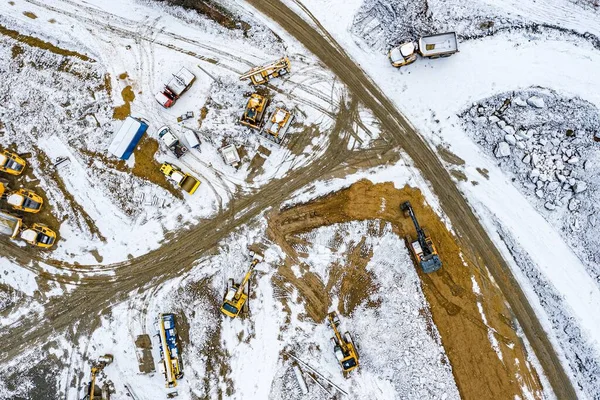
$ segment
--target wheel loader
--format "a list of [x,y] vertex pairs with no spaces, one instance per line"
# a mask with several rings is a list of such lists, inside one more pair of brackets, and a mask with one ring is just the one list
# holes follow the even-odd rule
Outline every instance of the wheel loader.
[[104,384],[101,389],[96,386],[96,379],[98,374],[108,365],[112,363],[114,359],[111,354],[107,354],[102,356],[92,365],[91,372],[91,379],[87,386],[86,395],[82,400],[108,400],[110,397],[110,385],[107,383]]
[[253,272],[255,267],[264,258],[258,254],[254,254],[253,259],[249,268],[241,283],[236,285],[231,278],[230,280],[224,297],[223,304],[220,311],[225,315],[231,318],[235,318],[238,317],[245,307],[247,311],[247,303],[248,295],[246,287]]
[[244,80],[249,78],[254,85],[266,84],[270,79],[282,76],[288,74],[291,69],[291,65],[287,56],[262,66],[255,67],[240,76],[240,80]]
[[334,352],[339,362],[345,377],[350,372],[359,367],[359,357],[351,337],[347,331],[342,337],[338,329],[340,322],[339,318],[336,312],[332,312],[328,314],[328,326],[330,326],[334,333],[334,337],[330,338],[334,348]]
[[425,273],[435,272],[441,268],[442,264],[436,249],[432,241],[431,237],[427,236],[424,231],[420,226],[415,215],[411,203],[407,201],[401,204],[401,210],[404,212],[405,216],[410,216],[417,232],[417,241],[407,236],[406,240],[415,261]]
[[240,119],[240,123],[251,128],[256,129],[260,129],[262,124],[263,119],[268,103],[268,99],[265,97],[257,93],[253,93],[250,97],[247,103],[245,111]]
[[43,203],[43,199],[35,193],[26,189],[21,189],[12,192],[8,192],[6,184],[0,181],[0,197],[5,198],[8,204],[14,209],[20,211],[32,213],[38,213],[41,209]]
[[24,170],[26,166],[26,161],[16,154],[7,150],[0,151],[0,171],[5,172],[11,175],[20,175]]

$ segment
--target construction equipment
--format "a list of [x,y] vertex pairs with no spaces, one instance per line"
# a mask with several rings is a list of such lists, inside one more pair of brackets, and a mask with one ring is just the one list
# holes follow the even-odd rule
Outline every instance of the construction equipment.
[[108,383],[105,383],[100,390],[96,385],[96,380],[97,376],[105,367],[113,362],[113,355],[107,354],[100,357],[97,362],[92,365],[91,372],[91,379],[88,385],[85,397],[84,396],[83,400],[101,400],[108,400],[110,397],[110,391]]
[[260,129],[262,124],[263,119],[268,103],[268,98],[257,93],[252,93],[247,103],[244,113],[240,119],[240,124],[256,129]]
[[25,160],[15,153],[11,152],[7,150],[0,151],[0,171],[5,172],[11,175],[20,175],[24,170],[27,164]]
[[188,148],[182,144],[176,136],[172,132],[169,127],[164,126],[159,129],[158,134],[159,138],[166,144],[170,151],[174,154],[176,158],[180,158],[188,152]]
[[347,331],[342,337],[338,329],[340,323],[339,318],[336,312],[332,312],[328,314],[328,324],[332,329],[334,333],[334,337],[331,338],[331,341],[334,346],[334,351],[345,376],[350,372],[359,367],[359,357],[351,337]]
[[181,365],[177,339],[177,334],[175,326],[175,315],[170,313],[164,313],[159,315],[157,323],[157,334],[160,340],[161,369],[166,379],[165,387],[172,388],[177,386],[177,380],[183,378],[183,373]]
[[293,120],[293,115],[288,111],[282,108],[276,108],[266,123],[264,127],[264,132],[261,132],[261,136],[262,136],[278,144],[281,144]]
[[193,73],[184,67],[182,67],[178,73],[173,75],[171,79],[164,87],[162,91],[158,92],[155,96],[155,98],[163,107],[168,108],[172,107],[178,98],[191,87],[196,78]]
[[415,260],[426,274],[427,273],[435,272],[441,268],[442,264],[431,238],[425,234],[424,230],[420,226],[417,220],[410,202],[407,201],[401,204],[401,210],[404,212],[405,216],[410,216],[417,232],[417,240],[413,240],[409,237],[406,238],[407,242]]
[[0,212],[0,234],[7,235],[12,239],[19,238],[27,242],[32,245],[43,248],[50,248],[55,244],[56,238],[56,233],[46,226],[35,222],[31,228],[27,228],[23,226],[22,219],[4,212]]
[[458,52],[458,44],[455,32],[448,32],[446,33],[436,34],[421,37],[417,42],[407,42],[390,50],[388,56],[393,66],[398,67],[406,66],[413,63],[417,58],[417,53],[426,58],[433,58],[447,57]]
[[225,293],[223,304],[221,308],[221,312],[230,318],[234,318],[238,317],[244,307],[247,306],[248,293],[244,291],[254,269],[257,264],[263,259],[262,256],[255,254],[248,270],[242,281],[239,285],[236,285],[232,279],[229,280],[228,287]]
[[0,197],[5,198],[8,204],[15,210],[32,213],[36,213],[40,211],[43,203],[43,199],[35,193],[26,189],[19,189],[19,190],[7,193],[6,183],[0,182]]
[[54,244],[56,240],[56,233],[44,224],[34,223],[32,227],[25,229],[21,232],[20,237],[31,245],[43,248],[51,248]]
[[288,74],[291,69],[291,65],[287,56],[262,66],[255,67],[240,76],[240,80],[244,80],[249,78],[254,85],[266,84],[270,79],[282,76]]
[[180,168],[172,164],[168,163],[163,163],[160,168],[160,170],[164,175],[172,180],[183,190],[191,195],[195,192],[200,185],[200,181],[190,175],[186,173],[182,172]]
[[177,117],[177,122],[180,123],[186,120],[190,119],[194,117],[194,115],[193,111],[188,111],[181,115],[182,116]]

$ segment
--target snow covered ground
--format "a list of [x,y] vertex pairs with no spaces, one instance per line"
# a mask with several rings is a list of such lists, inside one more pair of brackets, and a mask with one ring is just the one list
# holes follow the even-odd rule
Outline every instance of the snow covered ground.
[[[161,244],[166,233],[214,215],[223,210],[236,193],[247,192],[319,157],[328,145],[327,130],[331,127],[343,90],[330,75],[290,42],[285,50],[280,40],[258,23],[249,34],[224,28],[190,11],[147,3],[98,1],[84,3],[59,1],[49,4],[33,1],[1,4],[2,24],[23,34],[30,34],[80,53],[78,57],[68,57],[18,43],[4,36],[0,60],[5,107],[0,112],[4,128],[0,136],[0,144],[28,154],[32,178],[46,195],[61,236],[51,258],[70,259],[86,264],[115,262],[145,253]],[[252,88],[245,82],[238,82],[237,76],[254,65],[278,58],[285,52],[291,57],[295,75],[271,91],[271,111],[276,106],[284,106],[292,110],[296,118],[284,147],[274,145],[237,123]],[[180,138],[190,128],[200,135],[202,146],[176,161],[163,145],[154,154],[155,142],[142,143],[141,155],[136,153],[125,165],[108,155],[106,149],[120,121],[129,112],[150,122],[148,136],[158,140],[156,133],[161,125],[170,125]],[[182,66],[192,70],[198,79],[172,109],[162,109],[152,97],[164,82]],[[173,162],[203,181],[195,196],[177,195],[177,190],[157,172],[160,162]],[[242,166],[236,169],[225,164],[218,150],[226,144],[235,144],[242,155]],[[193,109],[197,117],[178,126],[175,122],[176,116]],[[71,162],[67,167],[56,169],[51,165],[60,157],[68,157]],[[311,139],[305,145],[297,134],[311,132]],[[21,86],[19,92],[8,89]]]
[[[592,153],[591,131],[598,128],[595,121],[600,106],[599,83],[592,73],[600,63],[597,34],[600,27],[600,10],[588,3],[544,2],[430,2],[328,1],[326,7],[319,1],[308,0],[301,2],[337,40],[388,95],[434,147],[441,145],[465,161],[464,165],[447,164],[449,168],[462,172],[467,180],[459,185],[491,233],[496,232],[499,224],[516,240],[517,246],[532,258],[529,265],[542,280],[518,273],[524,262],[518,257],[513,264],[522,284],[537,308],[551,337],[579,388],[581,397],[594,398],[600,390],[595,374],[600,356],[599,322],[597,309],[600,304],[600,294],[594,262],[587,262],[588,255],[567,245],[576,241],[577,236],[567,239],[555,217],[535,198],[525,197],[504,173],[493,155],[481,151],[472,138],[475,134],[480,141],[481,130],[466,132],[460,117],[465,110],[507,93],[517,96],[532,87],[540,87],[541,93],[555,93],[556,100],[567,98],[591,111],[584,119],[591,123],[573,128],[587,130],[586,145]],[[413,65],[398,71],[390,66],[386,53],[390,46],[420,34],[454,29],[461,39],[458,55],[442,60],[419,60]],[[565,322],[581,333],[580,348],[562,351],[570,339],[559,332]],[[578,195],[592,204],[597,183],[592,173],[586,194]],[[557,303],[547,301],[557,295],[563,299],[558,303],[562,316],[555,315]],[[591,237],[598,236],[597,229],[589,224],[588,230]],[[562,111],[572,106],[567,101],[558,108]],[[500,236],[493,235],[502,247]],[[583,366],[577,359],[586,359]],[[540,215],[548,215],[549,222]]]

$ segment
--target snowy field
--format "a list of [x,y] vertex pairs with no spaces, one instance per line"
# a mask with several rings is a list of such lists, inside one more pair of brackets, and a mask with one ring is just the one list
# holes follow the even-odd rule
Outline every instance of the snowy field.
[[[315,17],[376,82],[434,147],[442,146],[458,156],[458,161],[450,159],[447,165],[490,233],[512,262],[514,270],[533,303],[583,398],[596,398],[600,388],[597,378],[600,359],[599,321],[597,310],[600,303],[595,241],[598,236],[594,200],[598,185],[595,163],[598,144],[592,137],[598,132],[599,82],[592,73],[600,63],[600,11],[594,2],[502,2],[490,1],[478,2],[328,1],[326,7],[319,1],[287,2],[309,21]],[[529,169],[518,157],[524,149],[510,147],[511,157],[496,158],[494,151],[509,133],[478,118],[478,109],[487,109],[489,119],[506,98],[520,98],[527,107],[519,107],[515,101],[507,113],[515,113],[515,119],[506,122],[517,131],[531,123],[542,129],[531,142],[536,161],[549,167],[544,172],[549,178],[541,188],[529,175],[535,166]],[[455,30],[459,38],[459,54],[443,60],[421,60],[399,71],[391,66],[386,56],[390,47],[423,34]],[[572,175],[556,192],[553,147],[558,135],[563,133],[555,151]],[[537,107],[525,102],[536,93],[549,104],[536,116]],[[566,136],[568,129],[578,132],[574,137]],[[572,155],[562,160],[568,147]],[[299,5],[306,7],[312,15],[307,15]]]
[[[240,0],[222,2],[237,21],[231,29],[197,13],[153,1],[14,0],[0,3],[0,145],[25,155],[30,167],[17,185],[44,193],[46,211],[40,217],[61,235],[55,248],[22,265],[13,254],[0,254],[0,328],[10,329],[26,316],[44,315],[45,305],[76,289],[76,279],[114,279],[113,265],[143,256],[208,220],[236,216],[235,200],[253,193],[327,157],[343,123],[353,125],[353,133],[345,142],[350,150],[367,149],[379,139],[378,122],[359,104],[353,103],[344,86],[299,44]],[[600,81],[593,72],[600,63],[600,10],[596,0],[424,2],[364,0],[286,1],[305,18],[304,5],[397,105],[433,147],[446,150],[446,166],[510,264],[543,323],[581,398],[596,399],[600,390],[600,296],[598,187]],[[175,279],[150,282],[98,317],[96,326],[74,326],[1,366],[0,399],[81,398],[92,361],[108,352],[116,358],[99,377],[114,384],[114,398],[165,399],[164,379],[158,370],[142,372],[142,358],[152,356],[144,368],[154,369],[160,359],[154,321],[160,312],[176,313],[185,375],[177,387],[178,398],[322,399],[334,396],[334,383],[352,399],[459,399],[459,391],[413,264],[403,243],[390,225],[356,222],[321,227],[297,237],[295,261],[269,239],[264,213],[195,260],[193,268]],[[286,106],[296,117],[284,146],[274,145],[237,123],[253,87],[237,77],[253,66],[285,56],[290,56],[293,73],[265,89],[273,107]],[[443,220],[438,202],[422,178],[401,155],[394,166],[376,167],[326,181],[316,181],[281,202],[287,206],[305,202],[363,179],[418,187]],[[358,346],[361,368],[345,380],[330,346],[331,330],[313,315],[315,306],[293,283],[310,277],[329,290],[329,302],[319,308],[339,311],[344,331],[348,330]],[[461,52],[445,60],[423,60],[399,71],[385,57],[390,47],[420,34],[456,30]],[[248,246],[263,244],[265,258],[252,277],[249,318],[226,320],[219,311],[228,278],[241,279],[250,261]],[[146,119],[151,127],[132,158],[125,164],[105,151],[127,114]],[[335,271],[357,253],[373,288],[356,304],[348,303]],[[195,73],[197,80],[172,109],[164,110],[153,96],[182,65]],[[177,160],[156,135],[162,125],[169,125],[180,138],[190,129],[199,135],[202,146]],[[161,162],[172,162],[203,181],[193,197],[182,192],[158,173]],[[293,371],[293,354],[329,379],[313,381],[302,365],[309,392],[304,395]],[[234,143],[243,161],[237,169],[225,163],[219,149]],[[176,117],[191,110],[196,117],[178,125]],[[19,256],[28,249],[18,241],[11,247]],[[498,346],[492,328],[488,327],[491,347]],[[56,160],[67,157],[70,162],[56,167]],[[61,262],[76,264],[67,272]],[[550,391],[530,397],[553,397]]]

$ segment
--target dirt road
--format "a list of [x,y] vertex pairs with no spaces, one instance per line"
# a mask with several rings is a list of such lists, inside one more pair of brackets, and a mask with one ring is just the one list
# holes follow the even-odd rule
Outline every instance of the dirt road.
[[463,251],[483,269],[484,264],[489,269],[508,300],[514,314],[520,323],[538,358],[558,398],[563,399],[576,399],[576,393],[530,304],[508,266],[481,225],[468,204],[433,151],[392,103],[363,71],[319,24],[320,33],[306,21],[285,5],[278,1],[247,0],[259,11],[273,20],[294,37],[323,62],[341,81],[347,85],[351,93],[367,107],[371,109],[381,122],[386,135],[396,144],[401,146],[412,159],[415,165],[430,183],[439,199],[443,209],[450,219],[460,239],[460,244]]

